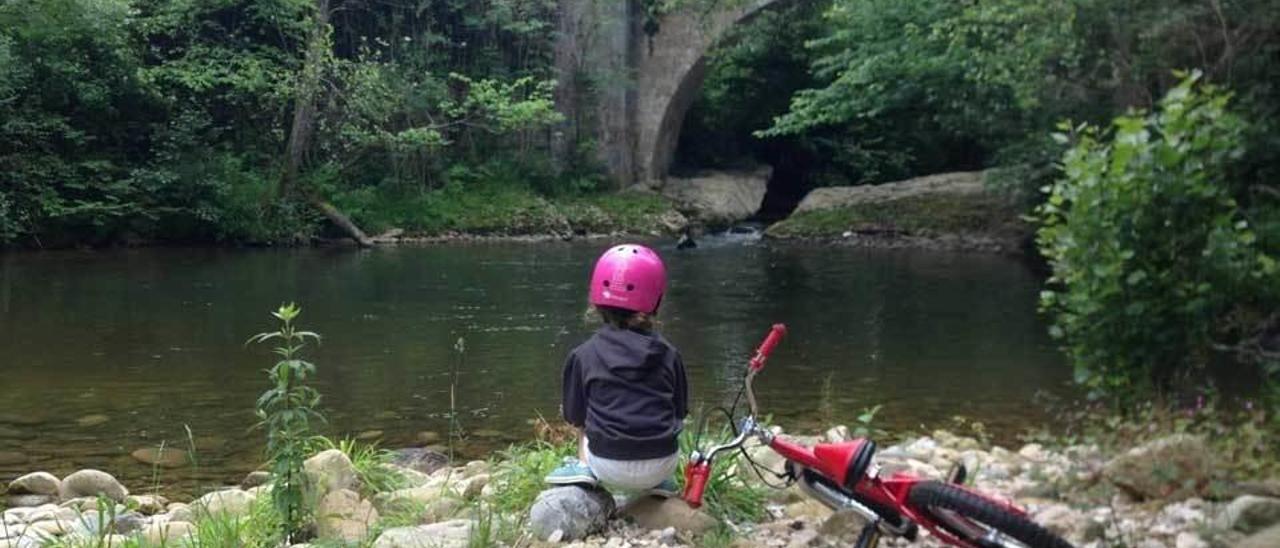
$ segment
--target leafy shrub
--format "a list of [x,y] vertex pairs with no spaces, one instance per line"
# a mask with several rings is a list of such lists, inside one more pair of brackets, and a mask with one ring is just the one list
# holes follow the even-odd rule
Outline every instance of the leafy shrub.
[[1042,308],[1053,315],[1052,334],[1062,340],[1076,367],[1076,378],[1096,394],[1109,393],[1122,402],[1149,389],[1169,389],[1182,377],[1202,367],[1210,355],[1214,327],[1239,305],[1264,301],[1276,304],[1277,260],[1257,250],[1256,236],[1229,192],[1230,166],[1242,153],[1243,121],[1228,110],[1229,94],[1199,81],[1199,73],[1188,76],[1165,96],[1157,113],[1118,116],[1110,133],[1095,127],[1063,125],[1074,135],[1058,134],[1059,141],[1077,140],[1062,160],[1063,177],[1047,188],[1048,201],[1038,208],[1039,246],[1054,268],[1049,289],[1042,292]]

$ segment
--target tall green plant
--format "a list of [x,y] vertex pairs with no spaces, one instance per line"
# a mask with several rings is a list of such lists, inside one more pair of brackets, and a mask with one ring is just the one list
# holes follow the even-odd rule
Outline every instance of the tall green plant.
[[1277,260],[1257,250],[1255,234],[1230,193],[1231,167],[1242,155],[1245,122],[1228,110],[1229,94],[1211,85],[1199,83],[1199,72],[1187,76],[1160,101],[1158,112],[1116,117],[1112,133],[1085,124],[1055,137],[1064,143],[1077,140],[1062,160],[1063,178],[1045,189],[1049,198],[1039,209],[1038,243],[1054,269],[1048,290],[1042,291],[1042,308],[1053,315],[1052,334],[1063,341],[1076,367],[1076,378],[1099,395],[1109,394],[1122,404],[1137,394],[1169,388],[1180,378],[1204,366],[1212,349],[1214,330],[1237,306],[1267,301],[1276,306]]
[[275,365],[266,371],[272,385],[257,401],[256,412],[268,434],[267,454],[274,481],[272,496],[273,505],[282,518],[285,537],[293,537],[300,531],[307,519],[307,508],[304,502],[306,482],[303,466],[313,434],[311,427],[312,420],[324,420],[316,409],[321,396],[306,383],[316,370],[315,366],[299,357],[308,340],[319,342],[320,337],[316,333],[299,330],[293,323],[301,311],[297,304],[282,304],[273,314],[282,323],[277,331],[260,333],[250,338],[249,343],[262,343],[275,340],[280,344],[273,351],[282,358]]

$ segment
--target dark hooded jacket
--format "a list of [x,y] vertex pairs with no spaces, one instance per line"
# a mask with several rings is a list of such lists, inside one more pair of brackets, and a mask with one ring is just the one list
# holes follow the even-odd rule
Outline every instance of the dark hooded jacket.
[[566,421],[585,430],[591,453],[600,457],[618,460],[641,460],[668,456],[678,451],[677,439],[687,412],[687,385],[685,369],[678,351],[658,334],[620,328],[606,325],[568,355],[563,372],[563,413]]

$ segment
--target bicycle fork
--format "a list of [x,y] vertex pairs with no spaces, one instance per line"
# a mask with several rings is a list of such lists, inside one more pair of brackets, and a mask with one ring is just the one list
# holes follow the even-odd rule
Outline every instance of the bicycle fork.
[[838,489],[821,480],[810,470],[792,470],[792,473],[797,473],[802,490],[815,499],[834,510],[851,510],[863,517],[867,523],[860,534],[857,548],[871,548],[877,545],[882,532],[914,540],[916,536],[916,525],[905,518],[899,518],[899,523],[895,524],[885,520],[880,514]]

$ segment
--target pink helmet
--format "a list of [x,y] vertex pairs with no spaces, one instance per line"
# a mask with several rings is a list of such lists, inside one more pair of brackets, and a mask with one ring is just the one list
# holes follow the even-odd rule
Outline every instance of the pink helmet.
[[596,263],[590,283],[589,298],[591,304],[653,314],[657,310],[666,288],[666,270],[661,258],[653,250],[641,245],[623,244],[611,248],[604,252]]

